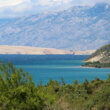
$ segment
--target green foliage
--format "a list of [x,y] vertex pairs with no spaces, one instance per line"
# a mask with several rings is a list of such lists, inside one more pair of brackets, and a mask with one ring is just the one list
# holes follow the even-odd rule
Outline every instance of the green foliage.
[[37,95],[37,88],[35,86],[33,80],[32,82],[32,77],[27,74],[29,73],[24,73],[22,69],[21,68],[17,69],[10,63],[6,64],[8,65],[2,64],[1,63],[0,70],[1,71],[0,78],[0,109],[3,110],[1,109],[12,110],[41,110],[41,109],[43,105],[43,99]]
[[54,81],[50,79],[49,83],[46,85],[42,85],[42,82],[36,87],[33,81],[32,82],[32,77],[27,74],[29,73],[24,73],[22,69],[21,68],[17,69],[10,63],[6,64],[8,65],[2,64],[1,63],[0,70],[0,110],[110,110],[110,74],[108,78],[108,79],[104,81],[99,79],[100,78],[96,78],[90,82],[87,79],[83,82],[85,83],[78,84],[78,81],[76,80],[73,85],[72,83],[71,85],[65,84],[64,79],[60,79],[62,80],[62,84],[58,83],[58,81]]

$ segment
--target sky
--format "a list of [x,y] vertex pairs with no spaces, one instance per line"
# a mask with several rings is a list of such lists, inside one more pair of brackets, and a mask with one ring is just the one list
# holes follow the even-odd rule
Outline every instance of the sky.
[[18,17],[20,16],[27,15],[34,13],[38,13],[48,11],[57,10],[57,11],[59,10],[68,8],[72,6],[93,6],[97,3],[105,3],[110,4],[110,0],[0,0],[0,18]]

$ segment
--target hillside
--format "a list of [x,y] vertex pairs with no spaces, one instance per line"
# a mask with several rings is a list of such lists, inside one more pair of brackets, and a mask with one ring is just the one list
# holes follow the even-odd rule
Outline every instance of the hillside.
[[97,49],[103,45],[109,43],[110,39],[110,6],[107,4],[102,4],[97,4],[93,7],[89,6],[74,6],[68,9],[56,12],[46,12],[44,13],[31,15],[18,18],[14,18],[7,20],[4,19],[0,24],[0,45],[14,45],[21,46],[19,45],[26,46],[41,47],[54,48],[61,49],[78,50],[82,50],[82,49],[86,50]]
[[96,66],[101,67],[110,67],[110,44],[106,45],[102,47],[99,49],[85,60],[86,64],[84,65],[89,66],[93,66],[98,67]]
[[44,48],[36,47],[22,46],[15,46],[1,45],[0,48],[0,54],[19,54],[34,55],[40,55],[55,54],[72,54],[72,52],[68,50],[63,50],[51,48]]
[[74,53],[72,54],[77,55],[89,55],[93,54],[96,50],[77,50],[72,52]]

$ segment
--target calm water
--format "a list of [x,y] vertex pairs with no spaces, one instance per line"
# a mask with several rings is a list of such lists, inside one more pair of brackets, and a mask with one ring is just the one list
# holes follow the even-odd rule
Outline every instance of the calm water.
[[74,80],[78,80],[80,83],[84,81],[85,79],[92,80],[97,77],[101,78],[102,79],[106,79],[110,73],[110,69],[105,69],[87,68],[82,68],[81,65],[83,64],[83,60],[88,56],[84,56],[66,55],[0,55],[0,60],[1,60],[5,62],[9,62],[9,61],[13,62],[14,65],[16,65],[16,67],[22,67],[24,70],[25,71],[32,75],[33,79],[34,80],[36,84],[40,83],[41,79],[44,85],[45,84],[51,79],[61,81],[61,78],[64,78],[65,82],[69,84],[73,83]]

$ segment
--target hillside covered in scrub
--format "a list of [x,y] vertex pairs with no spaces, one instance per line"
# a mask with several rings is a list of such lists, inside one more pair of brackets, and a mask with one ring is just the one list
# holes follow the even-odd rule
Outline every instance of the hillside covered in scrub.
[[65,82],[62,78],[62,83],[60,83],[57,81],[50,80],[47,85],[42,85],[42,81],[39,85],[35,86],[34,82],[32,81],[32,77],[27,74],[29,73],[24,73],[22,69],[21,68],[17,69],[10,63],[6,64],[1,64],[0,67],[1,74],[0,75],[0,110],[110,110],[110,75],[107,80],[101,80],[98,78],[95,79],[90,82],[87,81],[89,80],[85,80],[84,83],[79,84],[78,81],[76,81],[72,84],[71,85],[67,84],[65,84]]
[[84,66],[98,67],[110,67],[110,44],[106,45],[102,47],[99,49],[85,60],[86,64]]

